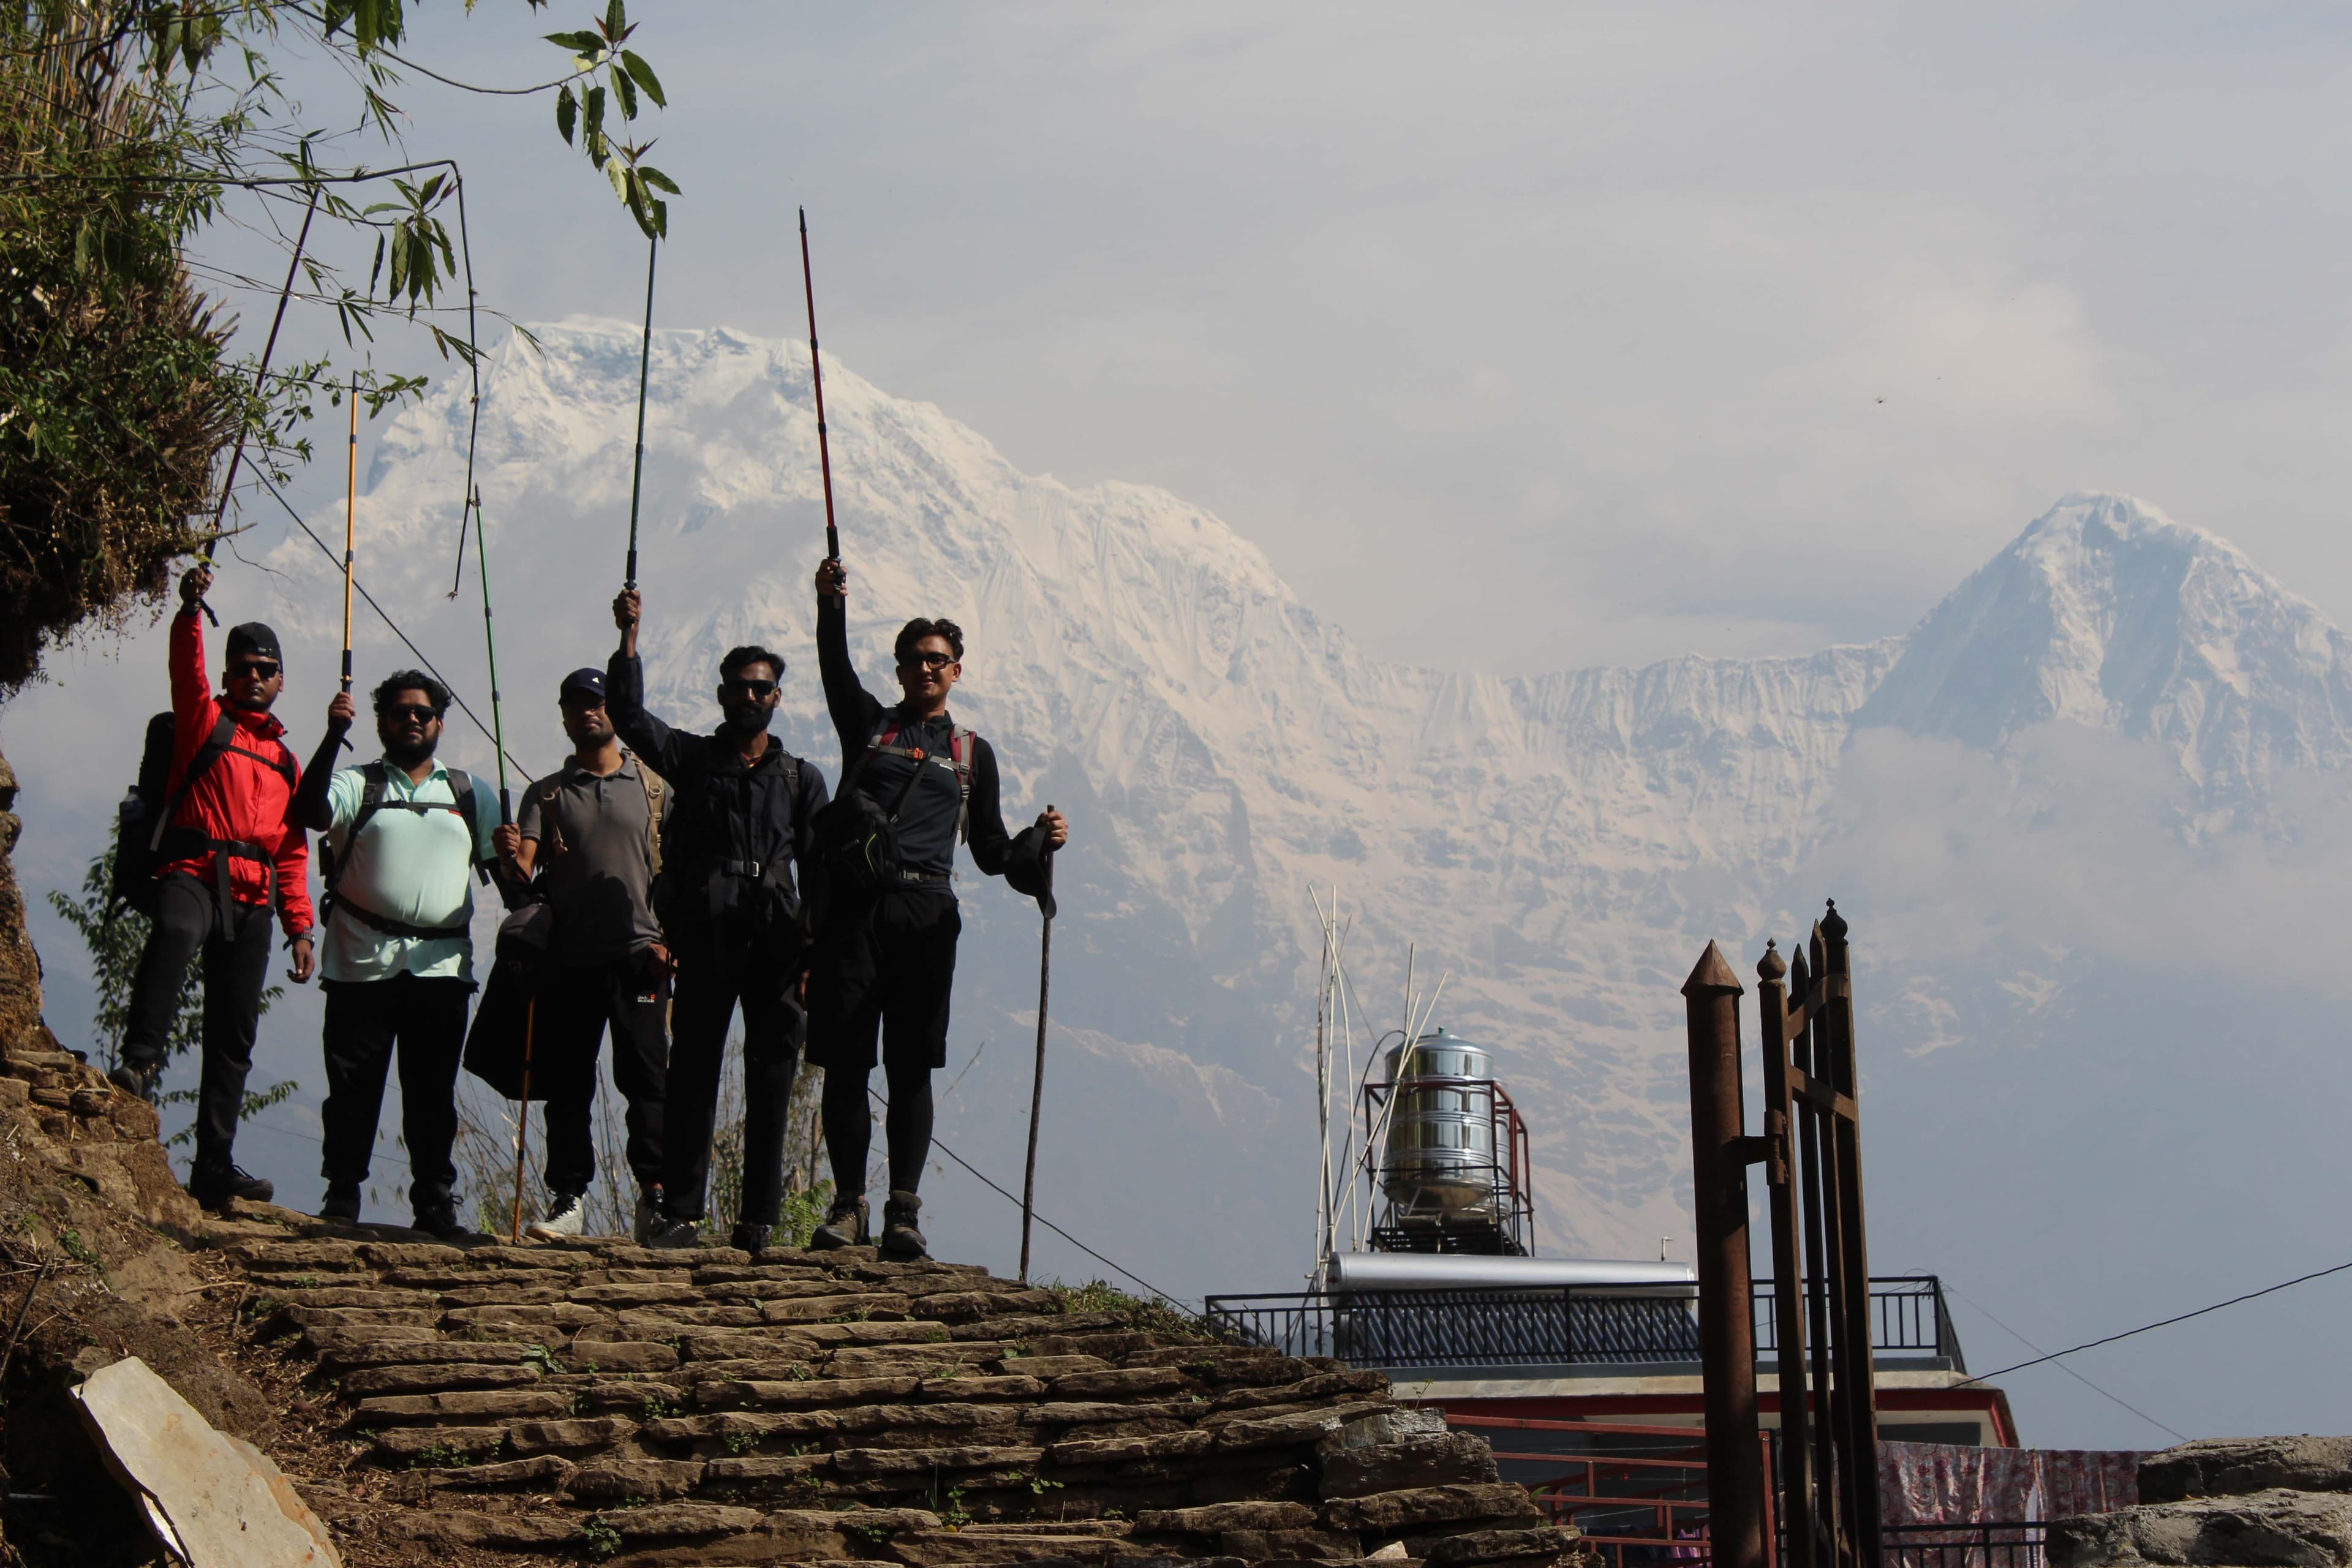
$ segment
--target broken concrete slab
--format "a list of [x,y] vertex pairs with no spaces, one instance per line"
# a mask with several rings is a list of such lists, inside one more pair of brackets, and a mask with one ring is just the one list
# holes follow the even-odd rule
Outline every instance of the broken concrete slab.
[[2143,1458],[2138,1471],[2139,1500],[2145,1503],[2174,1502],[2189,1499],[2247,1495],[2277,1489],[2332,1492],[2352,1491],[2352,1436],[2302,1436],[2201,1438]]
[[2238,1568],[2346,1568],[2352,1563],[2352,1496],[2278,1489],[2248,1496],[2141,1505],[2115,1512],[2054,1521],[2049,1525],[2046,1550],[2051,1568],[2136,1568],[2139,1565],[2231,1564]]
[[142,1361],[133,1357],[99,1370],[73,1392],[80,1415],[109,1467],[138,1500],[161,1543],[194,1568],[340,1568],[340,1560],[323,1528],[284,1474],[259,1450],[215,1428]]

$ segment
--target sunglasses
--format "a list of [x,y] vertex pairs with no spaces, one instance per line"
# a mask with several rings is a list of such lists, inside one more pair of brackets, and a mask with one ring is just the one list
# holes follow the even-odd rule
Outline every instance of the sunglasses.
[[236,679],[249,678],[266,680],[276,678],[281,667],[278,661],[258,659],[234,663],[229,666],[230,674]]
[[379,718],[389,720],[412,719],[421,723],[429,724],[438,722],[442,716],[428,705],[415,704],[394,704],[380,710]]
[[772,679],[737,679],[722,682],[722,690],[730,694],[757,699],[764,698],[777,689],[777,682]]
[[920,667],[934,670],[941,669],[959,662],[952,654],[932,651],[923,651],[910,654],[900,661],[902,668]]

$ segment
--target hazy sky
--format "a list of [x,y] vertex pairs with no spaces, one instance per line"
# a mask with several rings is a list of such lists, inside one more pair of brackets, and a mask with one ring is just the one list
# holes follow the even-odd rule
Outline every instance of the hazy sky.
[[[2342,83],[2352,18],[2321,6],[2039,5],[2011,7],[1229,7],[702,5],[646,10],[639,40],[671,92],[655,159],[686,186],[661,267],[660,323],[803,333],[793,207],[812,210],[825,344],[888,391],[936,401],[1033,472],[1158,483],[1215,510],[1267,549],[1308,601],[1391,658],[1494,669],[1794,650],[1901,629],[2066,489],[2126,489],[2229,537],[2341,619],[2352,615],[2352,545],[2334,523],[2347,475]],[[645,247],[589,169],[554,138],[549,99],[475,99],[411,79],[412,153],[456,151],[466,162],[484,301],[529,319],[638,312]],[[545,80],[563,63],[536,35],[572,17],[498,3],[425,9],[413,55],[469,80]],[[348,96],[298,72],[315,106]]]

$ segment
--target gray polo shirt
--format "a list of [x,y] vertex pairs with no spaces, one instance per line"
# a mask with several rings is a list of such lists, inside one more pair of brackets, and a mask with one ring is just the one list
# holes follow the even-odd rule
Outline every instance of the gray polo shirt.
[[[649,904],[653,872],[647,830],[648,795],[637,760],[625,752],[615,773],[601,777],[571,759],[558,773],[534,783],[527,793],[517,822],[522,838],[538,842],[536,871],[554,910],[556,953],[565,964],[586,965],[627,956],[663,938]],[[667,816],[668,794],[663,791],[663,810]]]

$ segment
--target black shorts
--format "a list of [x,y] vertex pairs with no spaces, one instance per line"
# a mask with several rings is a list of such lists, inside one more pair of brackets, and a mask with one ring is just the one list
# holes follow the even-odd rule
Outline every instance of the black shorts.
[[957,941],[961,927],[958,901],[951,889],[919,888],[885,893],[874,913],[849,931],[819,942],[811,955],[808,1061],[821,1067],[866,1071],[882,1059],[897,1064],[944,1067]]

